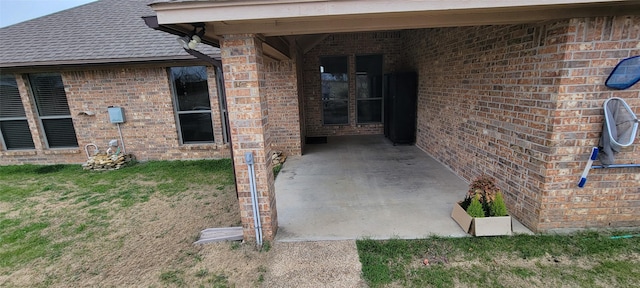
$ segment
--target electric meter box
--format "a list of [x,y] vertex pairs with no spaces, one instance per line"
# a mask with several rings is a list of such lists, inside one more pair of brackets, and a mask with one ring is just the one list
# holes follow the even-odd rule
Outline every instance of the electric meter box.
[[119,123],[123,123],[125,122],[124,111],[122,107],[108,107],[108,111],[110,122],[115,124]]

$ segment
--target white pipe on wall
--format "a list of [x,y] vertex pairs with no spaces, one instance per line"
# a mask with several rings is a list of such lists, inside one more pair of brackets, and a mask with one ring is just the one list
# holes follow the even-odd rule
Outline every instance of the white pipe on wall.
[[258,246],[262,246],[262,236],[261,222],[258,202],[256,182],[255,177],[254,160],[252,152],[245,152],[245,160],[248,166],[249,179],[252,202],[253,213],[255,234],[256,234],[256,241]]

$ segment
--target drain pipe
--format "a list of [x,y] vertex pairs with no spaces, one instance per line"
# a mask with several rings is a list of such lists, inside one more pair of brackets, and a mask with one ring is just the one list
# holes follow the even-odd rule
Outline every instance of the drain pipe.
[[256,238],[257,245],[261,247],[262,245],[262,231],[260,215],[258,202],[256,182],[255,176],[254,161],[253,152],[245,152],[245,160],[248,166],[249,179],[252,202],[253,213],[254,223]]

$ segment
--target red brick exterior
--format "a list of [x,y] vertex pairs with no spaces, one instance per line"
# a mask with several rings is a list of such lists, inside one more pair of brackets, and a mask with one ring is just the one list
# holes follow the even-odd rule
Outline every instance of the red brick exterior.
[[[245,240],[254,239],[253,217],[245,152],[253,152],[261,217],[265,239],[273,239],[277,230],[277,216],[272,166],[268,158],[273,149],[296,155],[301,154],[305,136],[383,134],[383,124],[356,125],[354,73],[356,55],[384,54],[384,73],[413,70],[419,74],[417,133],[417,146],[467,180],[486,174],[495,177],[503,190],[510,213],[534,231],[573,228],[640,226],[640,168],[592,170],[585,188],[578,188],[577,183],[592,147],[597,145],[603,122],[602,102],[611,97],[621,97],[640,115],[640,88],[638,84],[625,91],[613,91],[602,85],[613,66],[623,58],[640,54],[640,16],[573,19],[533,24],[428,29],[388,32],[331,34],[304,55],[293,47],[291,61],[268,60],[262,53],[262,39],[256,35],[228,35],[220,42],[238,193]],[[27,163],[78,163],[84,161],[83,145],[94,143],[104,146],[109,139],[117,138],[116,125],[108,123],[106,106],[124,106],[127,122],[121,126],[127,149],[141,160],[215,158],[228,156],[229,150],[220,142],[215,145],[179,145],[166,67],[132,67],[62,72],[80,148],[68,150],[45,149],[32,101],[23,78],[17,77],[36,147],[34,151],[0,151],[0,164]],[[319,65],[320,56],[350,56],[350,125],[323,125]],[[222,140],[213,69],[208,69],[216,141]],[[640,145],[636,143],[616,156],[619,163],[639,163]],[[81,111],[94,111],[96,116],[80,115]]]
[[270,125],[270,133],[273,139],[272,146],[273,150],[281,150],[287,155],[301,155],[302,151],[301,118],[299,98],[298,93],[296,60],[278,61],[273,60],[271,61],[265,61],[265,91],[268,101],[268,105]]
[[[565,61],[557,66],[561,74],[557,98],[556,109],[553,113],[553,128],[549,145],[554,148],[547,164],[546,179],[542,192],[541,212],[538,226],[539,230],[570,227],[575,228],[640,226],[640,168],[601,170],[592,170],[584,189],[575,188],[576,177],[581,173],[591,148],[597,145],[603,122],[602,111],[603,103],[607,98],[616,97],[623,98],[633,109],[636,115],[640,115],[640,85],[636,84],[628,90],[620,91],[609,89],[604,86],[605,79],[620,59],[640,54],[640,16],[633,17],[604,17],[584,19],[572,19],[567,24],[563,40],[567,43],[559,43],[555,45]],[[640,143],[637,138],[634,144],[616,155],[616,163],[640,163]]]
[[295,61],[296,69],[296,79],[298,90],[298,109],[299,113],[298,118],[299,123],[301,148],[300,153],[304,152],[305,146],[305,138],[307,134],[305,115],[306,113],[305,108],[304,93],[303,89],[304,85],[303,60],[303,53],[297,46],[292,49],[292,57]]
[[[602,85],[613,66],[622,58],[640,54],[640,17],[576,19],[539,24],[432,29],[406,32],[406,62],[419,73],[419,89],[417,146],[448,166],[468,181],[482,174],[494,176],[503,190],[510,212],[531,229],[538,231],[570,228],[640,226],[640,173],[639,168],[599,170],[592,170],[585,188],[578,188],[577,183],[593,146],[597,145],[602,126],[602,108],[604,100],[614,96],[624,98],[633,108],[636,113],[640,113],[640,87],[636,85],[627,91],[613,91]],[[640,145],[636,144],[617,156],[619,163],[637,163],[640,158]]]
[[[31,163],[43,164],[64,163],[81,163],[87,160],[84,147],[92,142],[105,150],[109,139],[119,139],[117,125],[109,123],[107,106],[119,106],[124,108],[126,121],[121,126],[126,152],[134,154],[138,160],[167,160],[224,158],[230,155],[228,145],[223,143],[220,112],[216,86],[214,67],[208,67],[208,80],[213,118],[215,144],[180,145],[176,125],[176,119],[174,113],[170,82],[166,66],[155,66],[139,67],[133,66],[124,68],[99,68],[60,72],[64,84],[70,111],[76,132],[79,147],[74,149],[47,149],[42,134],[35,106],[25,79],[26,74],[15,74],[26,111],[35,146],[35,150],[22,150],[0,151],[0,165]],[[91,111],[96,115],[85,115],[83,111]],[[203,65],[191,63],[182,65]]]
[[269,156],[273,141],[271,134],[272,121],[270,115],[268,106],[265,61],[262,50],[262,39],[253,34],[241,35],[226,35],[221,42],[221,51],[228,107],[237,189],[245,240],[255,239],[255,235],[248,168],[245,159],[245,152],[253,153],[255,161],[254,165],[260,215],[264,240],[273,240],[277,229],[277,219],[273,169]]
[[[383,54],[383,73],[401,70],[402,42],[401,32],[377,32],[375,33],[359,33],[337,34],[330,35],[304,55],[304,97],[306,132],[308,136],[353,135],[383,134],[383,124],[356,124],[355,73],[355,55]],[[320,72],[319,73],[320,59],[324,56],[349,56],[349,125],[323,125]]]

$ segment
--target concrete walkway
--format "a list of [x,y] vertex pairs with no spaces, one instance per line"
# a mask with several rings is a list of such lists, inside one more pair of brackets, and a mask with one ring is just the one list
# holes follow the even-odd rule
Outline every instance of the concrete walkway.
[[[275,241],[308,241],[358,239],[366,237],[375,239],[402,238],[408,239],[425,237],[433,235],[461,237],[467,234],[449,217],[454,203],[463,199],[469,185],[445,167],[414,146],[394,146],[381,135],[368,136],[351,136],[329,137],[328,143],[307,145],[305,155],[298,157],[289,157],[275,183],[279,227]],[[514,232],[527,233],[528,229],[514,221]]]

